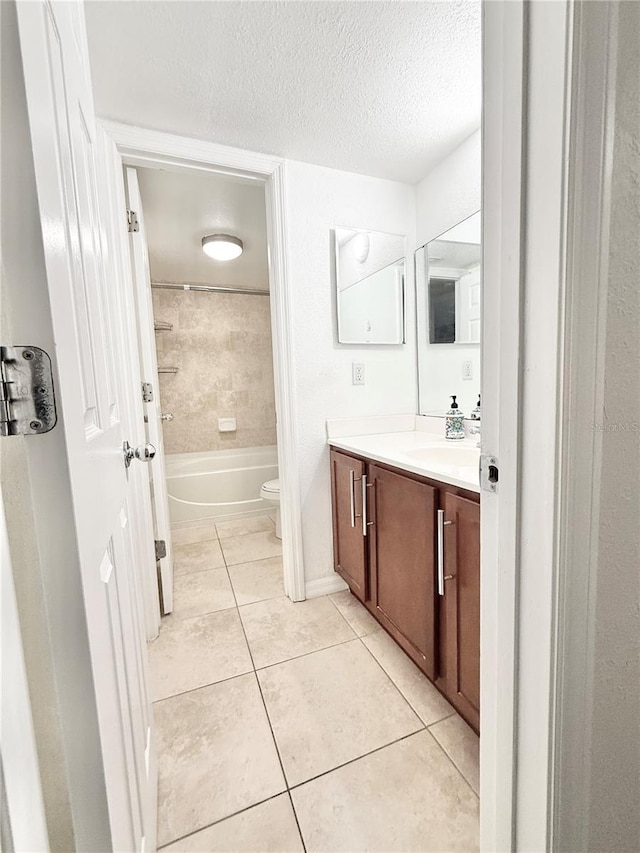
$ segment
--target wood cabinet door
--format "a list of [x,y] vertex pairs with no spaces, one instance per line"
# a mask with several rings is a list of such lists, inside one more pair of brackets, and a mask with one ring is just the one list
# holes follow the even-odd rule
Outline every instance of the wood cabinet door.
[[368,528],[371,575],[371,600],[377,617],[396,640],[431,679],[435,679],[436,669],[435,639],[436,633],[435,543],[435,515],[437,490],[429,485],[370,464],[368,470],[370,489],[369,509],[373,525]]
[[446,691],[449,699],[471,725],[479,731],[480,690],[480,505],[476,502],[447,492],[443,494],[444,500],[445,522],[452,522],[444,527],[444,598],[446,642],[443,652],[446,657]]
[[365,539],[363,534],[362,515],[362,477],[365,472],[365,466],[363,461],[331,449],[330,454],[332,493],[334,560],[334,569],[348,584],[353,592],[364,602],[368,594]]

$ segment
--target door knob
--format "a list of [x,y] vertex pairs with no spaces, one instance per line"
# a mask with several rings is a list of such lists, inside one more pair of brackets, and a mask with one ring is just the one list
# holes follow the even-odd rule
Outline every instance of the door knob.
[[147,444],[137,447],[134,452],[135,457],[140,461],[149,462],[155,457],[156,453],[156,448],[152,444],[148,443]]
[[162,413],[159,418],[163,421],[169,421],[167,422],[173,421],[174,417],[173,413],[168,412],[170,413]]
[[140,461],[149,462],[156,456],[156,448],[150,443],[134,448],[130,446],[128,441],[123,442],[123,450],[125,466],[127,469],[135,457]]

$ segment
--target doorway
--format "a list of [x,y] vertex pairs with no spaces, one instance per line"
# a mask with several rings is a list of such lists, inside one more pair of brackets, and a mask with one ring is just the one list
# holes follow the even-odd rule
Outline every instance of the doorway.
[[[187,580],[184,565],[218,569],[231,555],[223,556],[218,539],[224,538],[226,550],[234,547],[233,537],[245,534],[243,558],[236,546],[232,562],[270,560],[260,569],[282,588],[281,528],[266,222],[265,184],[248,178],[205,172],[127,166],[125,172],[129,210],[133,276],[137,302],[141,374],[148,440],[156,451],[150,477],[156,534],[161,612],[166,615],[174,610],[174,591],[183,610],[185,596],[215,605],[215,592],[205,586],[210,577],[203,573]],[[237,257],[225,259],[229,246]]]
[[[123,166],[167,176],[192,182],[198,179],[227,182],[229,186],[253,187],[253,192],[263,193],[266,211],[264,229],[266,235],[267,275],[262,280],[268,287],[269,297],[259,294],[235,294],[239,300],[251,300],[248,304],[263,313],[268,303],[271,323],[274,398],[276,417],[277,475],[280,485],[280,521],[284,588],[291,601],[301,601],[306,597],[300,513],[300,500],[296,438],[296,404],[293,378],[290,282],[286,267],[284,208],[284,163],[279,159],[125,126],[110,122],[102,122],[106,134],[114,143]],[[183,281],[181,291],[163,287],[152,288],[156,305],[178,296],[210,301],[225,293],[193,290],[185,293]],[[270,458],[264,451],[247,466],[262,470],[251,473],[253,481],[261,480],[260,486],[275,480],[269,475],[275,473],[273,445]],[[263,492],[260,504],[244,503],[242,512],[263,514],[268,505],[275,523],[278,505]],[[173,524],[188,526],[199,519],[184,517],[185,504],[175,500]],[[160,330],[154,333],[161,349],[168,345],[170,332]],[[233,507],[220,508],[228,521],[233,520]],[[162,374],[167,385],[180,374]],[[256,500],[254,486],[249,486],[248,502]],[[210,510],[199,507],[194,511],[205,513],[208,518]],[[167,422],[175,433],[177,425],[175,420]],[[158,323],[170,322],[158,315]],[[208,502],[193,500],[194,505]],[[159,285],[176,283],[158,281]],[[163,367],[177,366],[163,363]]]

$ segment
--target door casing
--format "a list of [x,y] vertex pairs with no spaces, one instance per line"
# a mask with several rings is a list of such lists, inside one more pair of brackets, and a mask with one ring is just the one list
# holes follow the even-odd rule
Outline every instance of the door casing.
[[296,427],[296,395],[293,358],[293,329],[291,316],[292,284],[287,270],[286,227],[286,162],[282,159],[206,142],[103,120],[102,127],[115,144],[125,165],[157,168],[161,166],[242,176],[265,183],[270,294],[279,471],[281,486],[281,506],[284,584],[287,595],[295,602],[306,598],[303,557]]

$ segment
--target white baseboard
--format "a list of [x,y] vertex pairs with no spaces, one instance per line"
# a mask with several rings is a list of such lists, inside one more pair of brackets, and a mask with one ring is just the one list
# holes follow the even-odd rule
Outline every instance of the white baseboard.
[[330,594],[344,590],[348,588],[347,584],[342,580],[338,574],[334,573],[328,576],[306,582],[305,586],[306,598],[312,598]]

